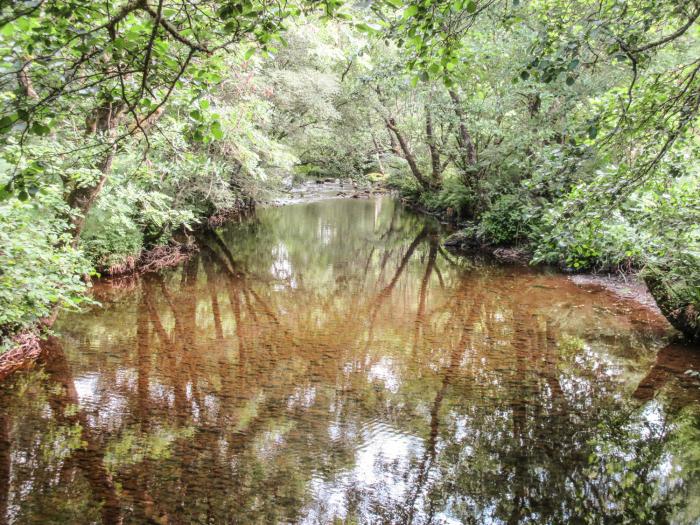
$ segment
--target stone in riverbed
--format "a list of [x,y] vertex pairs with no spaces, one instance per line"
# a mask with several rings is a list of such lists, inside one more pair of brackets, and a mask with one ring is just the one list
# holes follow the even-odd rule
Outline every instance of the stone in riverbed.
[[445,247],[461,250],[476,250],[480,248],[480,244],[474,235],[466,231],[462,230],[452,234],[445,239],[443,243]]
[[494,258],[501,262],[527,264],[530,259],[529,253],[522,249],[516,248],[498,248],[493,251]]

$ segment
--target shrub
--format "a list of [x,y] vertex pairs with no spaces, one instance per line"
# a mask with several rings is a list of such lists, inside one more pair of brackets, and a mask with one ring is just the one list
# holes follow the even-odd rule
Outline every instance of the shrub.
[[486,242],[498,245],[513,244],[527,238],[529,231],[528,213],[522,203],[522,197],[511,194],[505,194],[498,198],[495,202],[482,216],[479,224],[478,235]]
[[[67,216],[68,211],[52,188],[47,188],[26,202],[15,199],[0,202],[0,326],[7,336],[29,327],[50,314],[54,305],[66,308],[77,308],[85,299],[82,294],[86,286],[81,277],[91,272],[90,264],[80,251],[71,247],[68,223],[60,217]],[[0,343],[0,352],[4,349]]]

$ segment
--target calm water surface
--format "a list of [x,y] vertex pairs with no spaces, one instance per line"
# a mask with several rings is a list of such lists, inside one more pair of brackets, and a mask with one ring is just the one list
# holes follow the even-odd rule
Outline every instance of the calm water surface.
[[577,287],[563,276],[457,258],[440,248],[438,225],[404,211],[387,198],[374,200],[334,200],[259,211],[256,218],[206,236],[200,255],[179,269],[94,290],[103,307],[61,317],[57,338],[47,341],[45,366],[17,375],[0,386],[0,523],[211,524],[456,523],[697,523],[700,516],[700,382],[685,370],[700,370],[700,350],[669,344],[668,326],[655,313],[601,291]]

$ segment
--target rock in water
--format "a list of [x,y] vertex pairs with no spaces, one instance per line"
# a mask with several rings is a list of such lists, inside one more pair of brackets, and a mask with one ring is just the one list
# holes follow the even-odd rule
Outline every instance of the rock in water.
[[512,263],[527,264],[530,259],[530,255],[524,250],[517,248],[498,248],[493,251],[493,255],[498,261]]
[[467,231],[462,230],[452,234],[446,238],[443,244],[445,247],[463,250],[475,250],[480,248],[480,244],[474,235],[467,232]]

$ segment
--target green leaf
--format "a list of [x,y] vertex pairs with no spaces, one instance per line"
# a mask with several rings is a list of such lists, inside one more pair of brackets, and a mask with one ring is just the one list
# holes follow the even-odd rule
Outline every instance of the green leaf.
[[418,13],[418,7],[415,5],[410,5],[404,12],[402,17],[403,19],[407,19],[414,16]]
[[362,32],[369,34],[377,34],[380,32],[378,28],[374,27],[371,26],[365,23],[357,23],[359,24],[355,24],[356,29]]
[[48,126],[44,125],[37,121],[36,121],[32,124],[31,131],[32,133],[40,136],[44,136],[50,133],[50,129]]
[[11,128],[13,123],[14,123],[14,119],[9,116],[5,116],[0,119],[0,133],[4,133],[8,132]]
[[248,60],[255,54],[256,50],[256,48],[252,47],[248,49],[244,55],[244,60]]
[[570,86],[574,84],[575,82],[575,78],[572,76],[567,76],[566,79],[566,84]]
[[214,121],[211,126],[211,130],[212,134],[216,140],[220,140],[224,138],[224,133],[221,127],[221,125],[220,121]]
[[477,9],[477,7],[476,2],[472,1],[469,1],[466,7],[466,11],[471,14],[475,13]]

